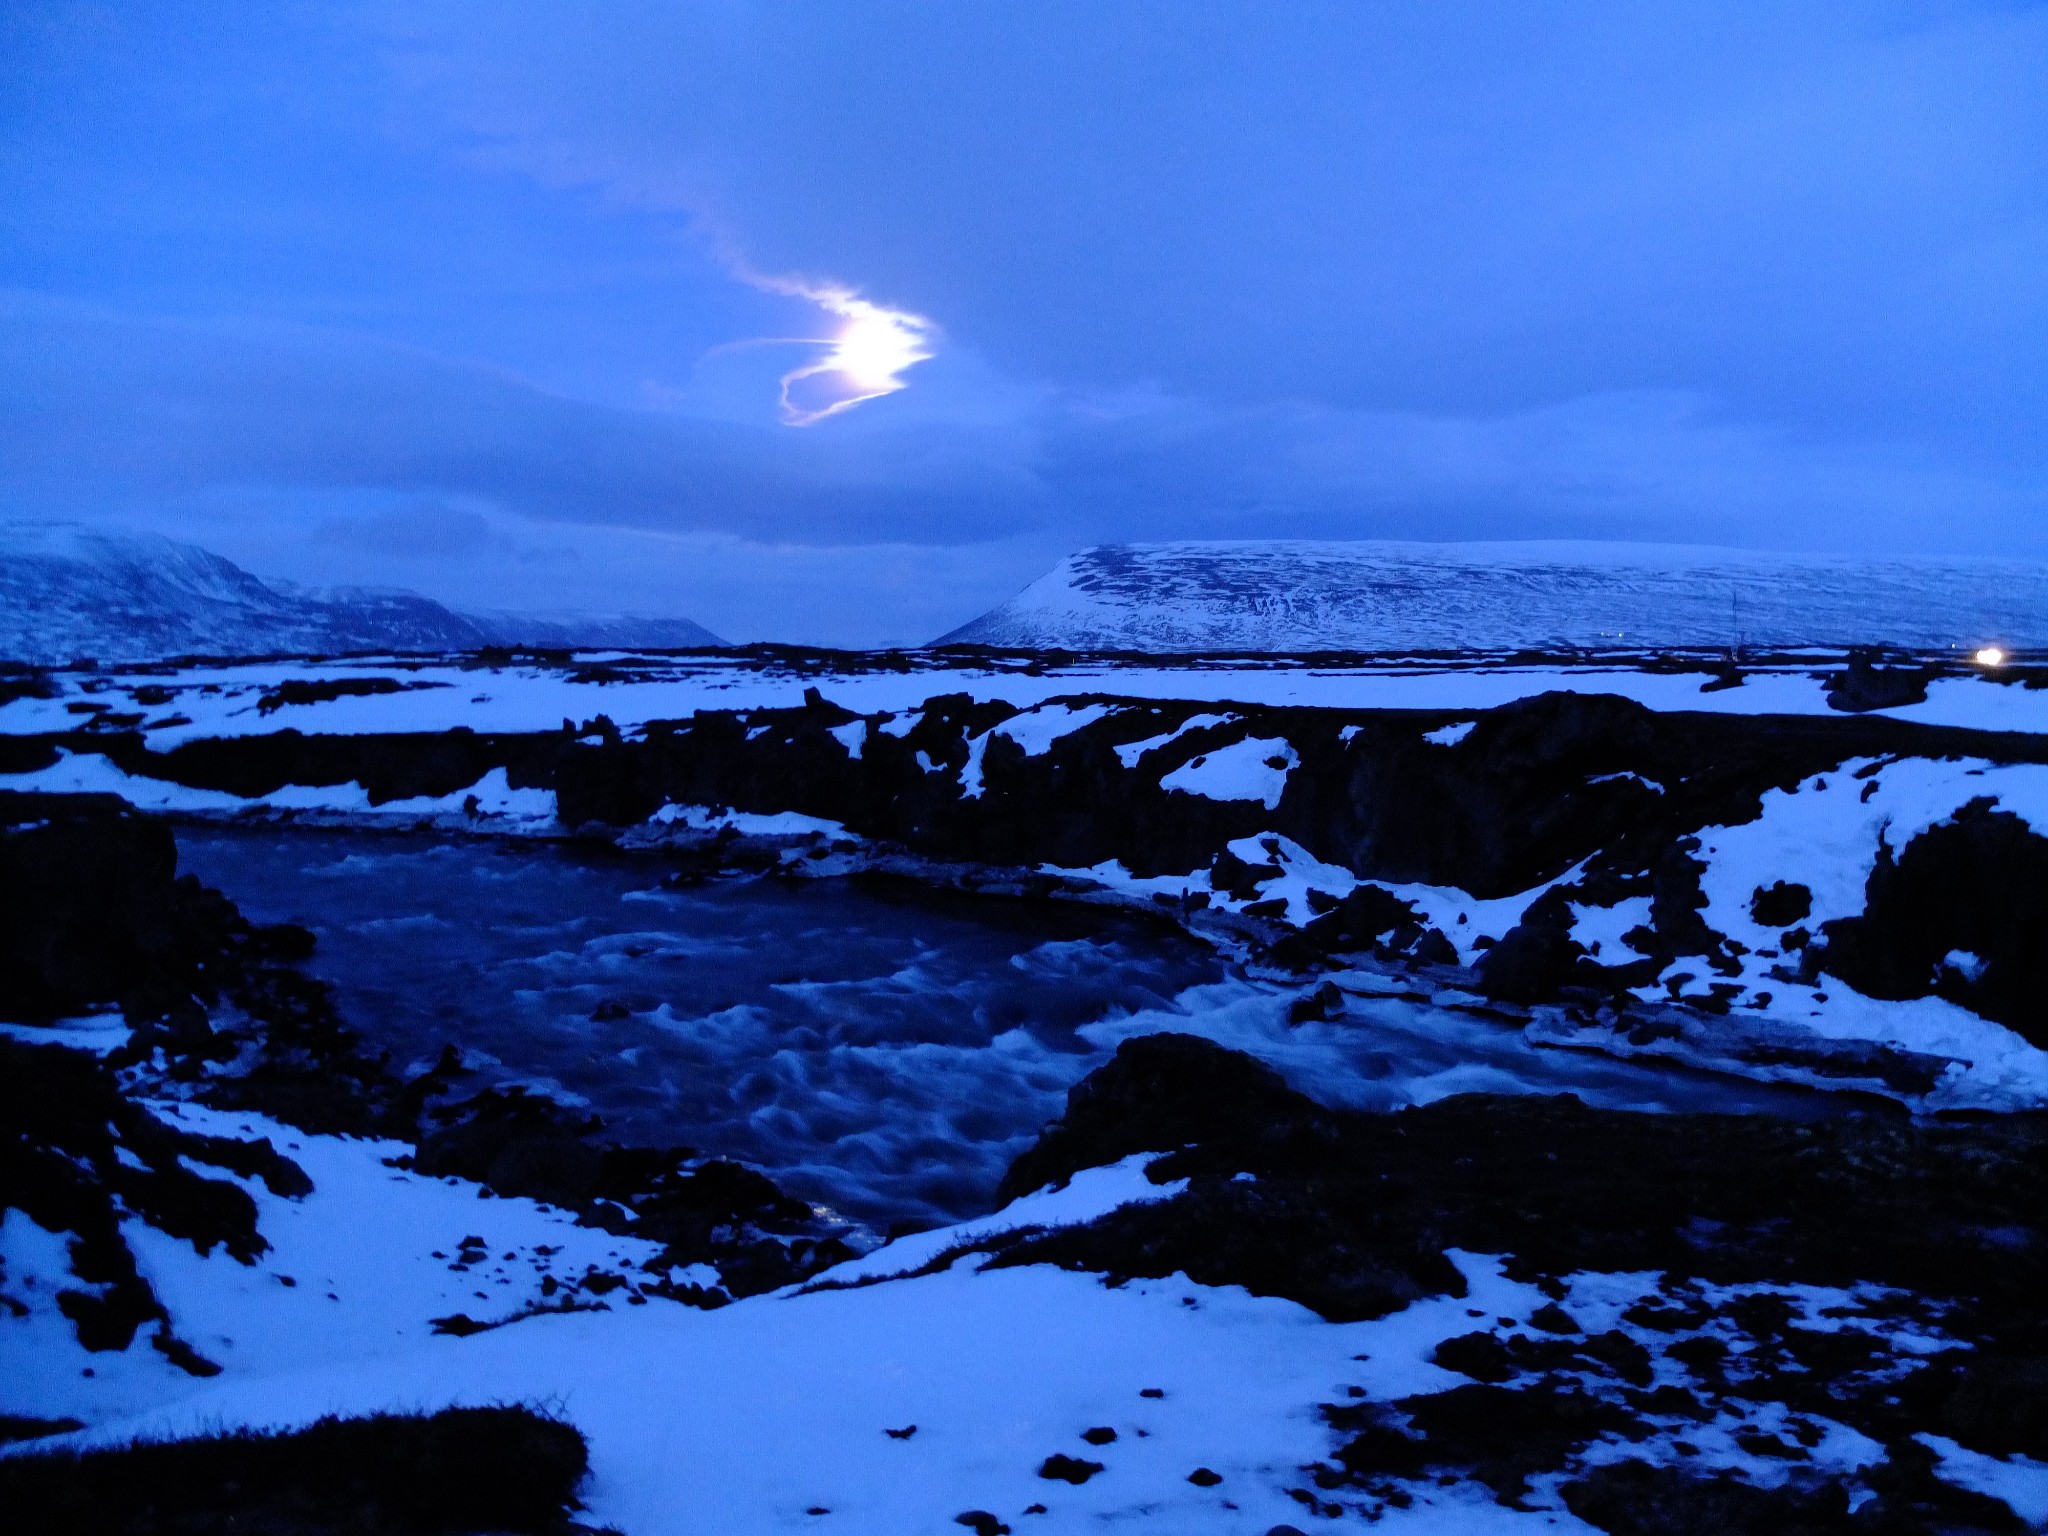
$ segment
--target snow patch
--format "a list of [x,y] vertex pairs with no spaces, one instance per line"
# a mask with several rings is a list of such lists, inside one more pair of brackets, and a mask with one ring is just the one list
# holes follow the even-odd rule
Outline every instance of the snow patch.
[[1145,1170],[1163,1153],[1138,1153],[1109,1166],[1077,1172],[1064,1186],[1049,1186],[1019,1198],[989,1216],[900,1238],[863,1256],[829,1269],[807,1284],[806,1289],[901,1276],[924,1267],[947,1252],[1004,1232],[1085,1224],[1127,1205],[1171,1199],[1187,1189],[1186,1179],[1157,1185],[1146,1179]]
[[1160,787],[1221,801],[1250,800],[1260,801],[1269,811],[1277,808],[1283,795],[1288,774],[1301,761],[1292,743],[1282,738],[1250,737],[1196,756],[1160,779]]
[[[1119,745],[1114,749],[1119,759],[1125,769],[1134,769],[1142,757],[1194,731],[1236,723],[1242,717],[1235,714],[1198,714],[1187,719],[1172,731],[1136,742]],[[1346,727],[1347,731],[1355,735],[1358,727]]]
[[729,829],[742,835],[759,836],[794,836],[819,835],[838,838],[850,836],[843,823],[795,812],[755,813],[697,805],[682,805],[671,803],[660,807],[649,819],[651,824],[682,827],[692,831],[715,832]]
[[1952,1484],[2003,1501],[2019,1518],[2037,1529],[2048,1526],[2048,1465],[2017,1455],[2003,1459],[1970,1450],[1945,1437],[1923,1432],[1913,1437],[1940,1457],[1938,1475]]
[[1636,929],[1652,925],[1652,900],[1648,897],[1629,897],[1607,907],[1572,904],[1574,920],[1569,936],[1601,964],[1612,966],[1646,958],[1627,943],[1625,936]]
[[1057,740],[1113,713],[1113,706],[1098,704],[1075,707],[1055,702],[1024,711],[967,740],[968,758],[961,775],[962,798],[979,798],[984,791],[981,768],[989,740],[1000,736],[1016,742],[1027,756],[1044,755]]

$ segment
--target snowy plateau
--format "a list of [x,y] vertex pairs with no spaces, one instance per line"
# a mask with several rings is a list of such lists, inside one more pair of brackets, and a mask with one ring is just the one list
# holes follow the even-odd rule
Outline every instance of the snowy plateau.
[[[1073,1532],[2020,1533],[2048,1524],[2048,670],[2022,647],[2031,609],[1994,631],[1900,630],[1906,650],[1611,646],[1530,654],[1529,629],[1374,656],[1073,654],[1176,648],[1171,635],[873,654],[751,649],[480,652],[461,641],[344,657],[22,666],[0,676],[0,1499],[10,1530],[613,1531],[625,1536]],[[1992,664],[1949,649],[1990,635],[2014,651]]]
[[83,657],[132,662],[179,656],[239,656],[405,650],[447,651],[501,644],[544,646],[636,645],[684,648],[719,644],[717,637],[687,620],[565,614],[459,613],[416,593],[395,589],[303,590],[264,582],[216,553],[158,536],[70,525],[0,522],[0,659],[52,665]]
[[1010,600],[936,643],[1138,651],[1356,651],[1889,644],[1917,648],[2048,645],[2048,564],[2034,561],[1848,558],[1681,546],[1573,542],[1213,541],[1093,547],[1074,555]]

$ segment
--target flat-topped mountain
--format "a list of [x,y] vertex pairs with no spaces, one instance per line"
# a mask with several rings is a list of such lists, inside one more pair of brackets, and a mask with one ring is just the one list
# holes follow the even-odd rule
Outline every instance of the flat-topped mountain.
[[266,583],[232,562],[200,547],[157,536],[62,524],[0,523],[0,659],[54,665],[87,656],[102,661],[137,661],[184,655],[237,655],[466,650],[488,645],[685,648],[720,644],[718,637],[687,619],[570,614],[460,613],[420,594],[400,589],[340,588],[318,590]]
[[1658,648],[1886,644],[1917,648],[2048,645],[2048,562],[1785,554],[1690,546],[1559,541],[1431,543],[1275,541],[1190,542],[1097,546],[1071,556],[1015,597],[934,643],[1162,651],[1438,650],[1616,646]]

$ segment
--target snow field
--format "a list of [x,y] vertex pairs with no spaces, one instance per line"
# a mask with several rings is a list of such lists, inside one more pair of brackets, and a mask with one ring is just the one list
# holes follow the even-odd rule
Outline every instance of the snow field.
[[[123,1225],[139,1267],[170,1311],[179,1336],[224,1370],[219,1381],[252,1381],[396,1355],[418,1360],[428,1372],[461,1340],[434,1333],[431,1320],[459,1313],[490,1323],[547,1301],[626,1306],[659,1246],[577,1226],[573,1215],[523,1200],[479,1198],[476,1185],[422,1177],[385,1164],[411,1149],[403,1143],[310,1135],[254,1115],[157,1102],[149,1108],[170,1123],[207,1135],[265,1138],[304,1169],[315,1189],[298,1201],[272,1194],[262,1182],[202,1166],[202,1175],[237,1184],[257,1202],[259,1230],[272,1246],[248,1267],[216,1249],[209,1257],[135,1219]],[[71,1281],[61,1239],[10,1210],[0,1231],[5,1291],[29,1303],[26,1317],[0,1309],[0,1405],[4,1411],[96,1421],[148,1411],[181,1398],[199,1384],[138,1337],[126,1352],[87,1353],[53,1305],[55,1290]],[[629,1277],[600,1297],[579,1288],[591,1271]],[[473,1262],[464,1262],[463,1239],[482,1237]]]
[[[826,1278],[867,1283],[758,1297],[707,1314],[664,1301],[534,1317],[465,1339],[433,1335],[423,1319],[475,1291],[484,1265],[453,1277],[428,1246],[452,1253],[462,1227],[500,1252],[551,1247],[556,1270],[641,1257],[643,1251],[522,1200],[477,1201],[468,1187],[392,1175],[379,1143],[299,1135],[248,1117],[182,1110],[195,1130],[272,1132],[316,1179],[316,1193],[297,1203],[257,1193],[274,1251],[250,1269],[143,1232],[143,1263],[185,1334],[226,1367],[209,1381],[181,1375],[145,1348],[86,1357],[41,1297],[29,1320],[0,1323],[7,1411],[85,1418],[85,1444],[243,1426],[296,1427],[323,1415],[505,1402],[540,1403],[574,1422],[592,1442],[591,1516],[637,1536],[740,1536],[796,1529],[874,1533],[945,1532],[972,1509],[1027,1530],[1097,1529],[1104,1521],[1165,1532],[1257,1533],[1303,1516],[1292,1494],[1346,1437],[1323,1422],[1318,1406],[1441,1392],[1468,1381],[1430,1359],[1444,1339],[1474,1332],[1526,1335],[1546,1295],[1505,1277],[1497,1257],[1453,1251],[1467,1294],[1430,1297],[1374,1322],[1332,1325],[1293,1303],[1173,1278],[1108,1286],[1099,1277],[1038,1266],[988,1270],[980,1253],[913,1280],[878,1275],[1016,1226],[1088,1221],[1130,1198],[1167,1199],[1179,1191],[1144,1181],[1145,1155],[1024,1198],[995,1216],[903,1240]],[[1595,1442],[1585,1463],[1629,1457],[1737,1471],[1766,1487],[1787,1478],[1787,1460],[1744,1448],[1757,1435],[1799,1440],[1809,1469],[1851,1476],[1881,1449],[1843,1424],[1739,1402],[1705,1423],[1648,1416],[1648,1440]],[[1871,1288],[1690,1285],[1675,1299],[1717,1310],[1743,1295],[1781,1298],[1797,1327],[1868,1332],[1886,1345],[1893,1370],[1952,1345]],[[1405,1510],[1353,1489],[1313,1494],[1404,1532],[1584,1530],[1556,1501],[1559,1475],[1539,1480],[1530,1511],[1509,1511],[1472,1486],[1413,1483]],[[1561,1304],[1587,1335],[1618,1329],[1650,1351],[1655,1383],[1685,1384],[1684,1368],[1661,1353],[1672,1335],[1628,1322],[1630,1307],[1672,1297],[1653,1273],[1570,1275]],[[2026,1506],[2038,1469],[1939,1446],[1958,1480]],[[13,1216],[0,1232],[12,1284],[62,1264],[61,1242]],[[1077,1486],[1038,1474],[1055,1453],[1100,1467]],[[1718,1317],[1697,1330],[1725,1340],[1737,1377],[1751,1343]],[[1598,1371],[1579,1376],[1588,1391],[1614,1393]],[[1221,1481],[1190,1483],[1198,1467]]]
[[[1822,683],[1832,661],[1817,657],[1815,668],[1755,670],[1730,689],[1704,660],[1696,671],[1652,672],[1613,662],[1520,665],[1429,659],[1334,667],[1236,661],[1184,667],[1090,661],[1026,671],[998,666],[834,673],[715,659],[615,659],[623,673],[594,655],[587,670],[524,664],[477,666],[427,661],[265,662],[49,675],[59,690],[55,698],[20,697],[0,704],[0,734],[39,734],[75,730],[94,706],[135,713],[153,746],[164,751],[188,741],[297,729],[312,735],[429,732],[464,726],[480,732],[544,732],[605,715],[629,733],[654,720],[681,720],[698,711],[797,708],[809,687],[860,715],[896,714],[880,728],[901,734],[915,725],[914,712],[938,693],[959,693],[1027,708],[1086,693],[1220,704],[1477,712],[1549,691],[1618,695],[1657,711],[1834,716]],[[1930,683],[1925,702],[1876,712],[1889,719],[1988,730],[2048,733],[2048,692],[1969,675]],[[397,692],[340,697],[263,711],[263,697],[291,677],[327,681],[385,678],[412,684]]]

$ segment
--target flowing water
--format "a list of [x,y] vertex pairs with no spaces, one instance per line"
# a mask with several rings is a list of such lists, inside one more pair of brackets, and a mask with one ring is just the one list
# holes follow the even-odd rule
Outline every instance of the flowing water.
[[180,827],[181,866],[232,897],[253,920],[301,922],[319,937],[309,969],[333,984],[345,1018],[402,1066],[423,1066],[453,1042],[484,1082],[524,1083],[600,1113],[619,1140],[686,1145],[760,1164],[788,1188],[873,1224],[957,1219],[986,1209],[1004,1168],[1062,1108],[1066,1091],[1130,1035],[1166,1029],[1201,1034],[1266,1058],[1302,1090],[1333,1104],[1387,1109],[1463,1091],[1566,1092],[1612,1107],[1826,1114],[1839,1102],[1820,1094],[1528,1045],[1518,1030],[1418,1002],[1356,999],[1342,1021],[1288,1026],[1289,990],[1243,976],[1196,940],[1101,909],[958,896],[861,881],[739,878],[672,887],[662,858],[567,846],[302,830]]

